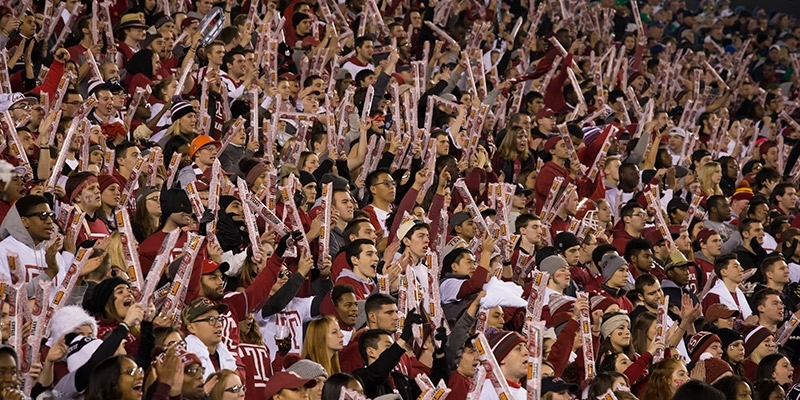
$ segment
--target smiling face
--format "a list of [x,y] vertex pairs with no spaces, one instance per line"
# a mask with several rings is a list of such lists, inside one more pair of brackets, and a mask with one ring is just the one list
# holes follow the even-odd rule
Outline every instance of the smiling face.
[[122,394],[122,400],[141,400],[143,392],[142,390],[144,379],[144,373],[133,360],[127,357],[122,357],[120,365],[120,376],[117,384],[117,388]]

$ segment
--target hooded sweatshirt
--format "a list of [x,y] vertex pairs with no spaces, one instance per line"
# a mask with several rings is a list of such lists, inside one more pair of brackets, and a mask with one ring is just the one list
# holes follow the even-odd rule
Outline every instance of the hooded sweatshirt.
[[[39,279],[46,281],[51,279],[44,272],[47,267],[45,255],[47,244],[47,240],[36,244],[22,222],[16,206],[10,208],[10,210],[0,226],[0,274],[15,283],[18,281],[9,267],[8,254],[12,252],[18,254],[20,264],[25,268],[22,272],[26,283],[27,294],[29,298],[34,296]],[[60,285],[67,275],[70,266],[74,259],[74,254],[64,251],[55,255],[59,270],[53,282],[54,285]],[[51,295],[51,301],[56,293],[55,289]]]

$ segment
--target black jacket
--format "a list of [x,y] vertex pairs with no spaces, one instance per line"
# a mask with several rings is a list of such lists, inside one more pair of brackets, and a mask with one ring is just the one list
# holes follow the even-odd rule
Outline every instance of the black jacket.
[[359,378],[363,384],[365,396],[373,399],[379,396],[392,393],[396,390],[403,400],[413,400],[417,399],[421,392],[416,383],[407,376],[393,370],[406,350],[395,342],[392,346],[387,349],[380,355],[378,359],[368,366],[362,367],[352,373]]

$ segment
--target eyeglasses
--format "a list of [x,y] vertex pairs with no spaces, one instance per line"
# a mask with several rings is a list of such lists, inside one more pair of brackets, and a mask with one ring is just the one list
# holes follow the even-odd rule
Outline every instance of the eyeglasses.
[[196,376],[199,371],[200,375],[204,375],[204,374],[206,370],[204,367],[200,366],[196,366],[185,369],[185,373],[191,376]]
[[243,385],[236,385],[229,388],[225,388],[224,391],[226,392],[233,393],[246,392],[246,387]]
[[23,217],[31,218],[32,217],[37,216],[42,221],[48,221],[46,220],[51,219],[55,220],[56,215],[54,212],[50,211],[51,212],[44,212],[34,213],[23,215]]
[[633,213],[632,216],[634,216],[644,218],[647,214],[644,212],[639,212],[637,213]]
[[209,317],[192,321],[192,322],[196,323],[197,322],[206,322],[210,324],[210,325],[214,325],[221,324],[224,318],[225,317],[219,316],[215,317]]
[[32,105],[28,103],[24,103],[14,107],[9,108],[12,110],[20,109],[28,111],[32,109]]
[[168,347],[175,345],[185,348],[187,344],[186,341],[182,340],[178,341],[171,341],[167,343],[165,343],[165,346]]
[[287,270],[281,270],[278,275],[278,278],[291,277],[292,273],[291,271]]
[[127,375],[134,376],[138,374],[141,375],[143,374],[143,368],[139,367],[135,367],[137,368],[130,368],[124,371],[125,374]]
[[18,374],[18,369],[16,368],[10,368],[6,369],[4,368],[0,368],[0,376],[14,376]]
[[384,185],[388,187],[394,186],[395,184],[396,183],[392,180],[388,180],[390,181],[379,182],[374,184],[373,186],[377,186]]

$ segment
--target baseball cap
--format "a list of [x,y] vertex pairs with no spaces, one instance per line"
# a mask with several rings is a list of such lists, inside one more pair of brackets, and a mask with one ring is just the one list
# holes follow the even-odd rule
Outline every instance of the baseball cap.
[[542,379],[541,388],[541,394],[543,398],[545,394],[550,392],[557,393],[567,390],[571,393],[576,393],[579,387],[575,384],[566,382],[559,377],[552,376],[554,377],[546,377]]
[[676,251],[671,252],[667,260],[664,268],[665,272],[671,269],[691,265],[697,265],[692,261],[688,260],[679,250],[674,250]]
[[183,309],[181,316],[183,324],[186,325],[192,322],[202,315],[212,310],[216,310],[221,314],[228,312],[228,306],[222,302],[217,304],[206,298],[201,297],[196,299]]
[[536,120],[546,118],[553,117],[555,114],[554,110],[548,107],[543,108],[537,112],[536,116]]
[[721,304],[713,304],[706,310],[705,317],[707,323],[711,323],[715,321],[720,318],[739,317],[739,311],[730,309],[725,305]]
[[224,273],[228,271],[230,266],[227,262],[220,263],[216,263],[215,261],[209,259],[205,259],[202,263],[202,275],[209,274],[219,269]]
[[283,389],[292,389],[290,390],[298,389],[302,387],[313,388],[317,383],[315,379],[305,379],[293,372],[278,372],[270,378],[264,390],[264,399],[270,399]]
[[672,135],[683,137],[681,138],[686,138],[686,132],[683,128],[677,127],[672,127],[669,132],[669,136],[674,136]]
[[459,211],[461,212],[454,213],[451,218],[450,216],[449,222],[451,227],[453,228],[460,225],[461,224],[471,218],[472,218],[470,214],[464,211]]
[[515,192],[514,195],[521,195],[530,196],[533,192],[533,191],[529,189],[525,189],[523,185],[519,183],[517,183],[515,188]]
[[676,197],[669,201],[667,206],[667,210],[668,214],[670,214],[677,210],[680,210],[685,212],[689,210],[689,205],[684,198],[680,197]]
[[552,136],[545,142],[544,146],[544,150],[546,153],[548,152],[554,147],[558,144],[558,142],[562,140],[560,136]]
[[192,16],[186,16],[181,23],[181,30],[185,30],[197,22],[199,25],[200,19],[197,18]]

